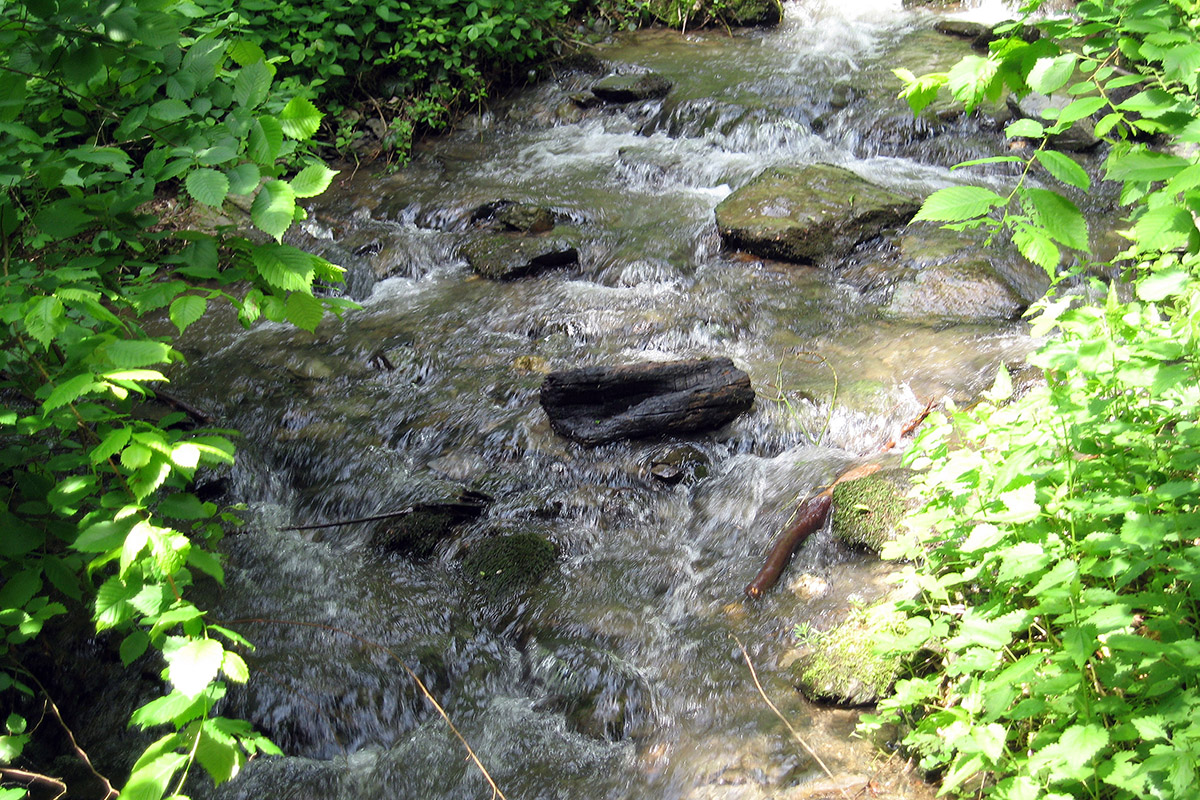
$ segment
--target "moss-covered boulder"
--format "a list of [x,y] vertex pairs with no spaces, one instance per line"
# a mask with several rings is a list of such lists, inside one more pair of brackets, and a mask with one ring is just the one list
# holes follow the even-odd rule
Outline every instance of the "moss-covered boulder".
[[904,631],[904,619],[886,603],[869,608],[856,610],[844,621],[830,630],[811,634],[803,650],[791,667],[797,688],[809,699],[851,706],[873,703],[887,692],[895,681],[901,666],[901,658],[882,654],[876,651],[877,642]]
[[467,491],[454,500],[445,502],[417,504],[406,514],[381,521],[374,530],[371,542],[375,547],[414,558],[423,558],[432,555],[438,544],[456,533],[460,526],[479,517],[483,513],[490,498],[478,493]]
[[495,596],[506,595],[532,586],[539,582],[554,565],[557,555],[557,550],[554,544],[541,535],[531,532],[521,532],[516,534],[496,536],[482,540],[473,546],[463,562],[463,569],[469,580],[487,594]]
[[915,199],[880,187],[843,168],[826,164],[802,167],[777,167],[768,169],[720,203],[715,210],[718,228],[726,246],[763,257],[810,264],[825,258],[845,256],[858,244],[908,222],[919,207]]
[[1028,305],[1010,284],[987,259],[983,257],[971,260],[930,266],[919,271],[910,279],[898,283],[884,312],[888,316],[910,319],[929,319],[968,320],[991,319],[1011,320],[1021,317]]
[[855,546],[861,546],[879,552],[885,544],[894,539],[906,510],[905,496],[908,484],[905,473],[899,470],[888,470],[862,478],[837,484],[833,492],[832,532],[835,538]]
[[566,226],[559,226],[546,233],[538,235],[516,235],[508,233],[488,233],[480,234],[463,245],[460,252],[474,271],[485,277],[497,280],[510,280],[533,275],[548,269],[578,263],[578,253],[581,237],[576,229]]
[[626,103],[667,96],[673,86],[672,82],[657,73],[649,72],[636,73],[612,74],[601,79],[591,86],[591,93],[603,101],[614,103]]

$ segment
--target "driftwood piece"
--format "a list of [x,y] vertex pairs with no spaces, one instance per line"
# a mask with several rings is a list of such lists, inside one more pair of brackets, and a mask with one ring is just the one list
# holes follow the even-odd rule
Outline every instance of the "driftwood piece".
[[557,433],[584,444],[593,445],[629,438],[713,429],[725,424],[750,408],[755,398],[749,376],[726,358],[660,363],[648,363],[611,367],[591,367],[550,373],[541,387],[540,401]]
[[[878,471],[881,467],[878,463],[867,463],[856,466],[844,473],[822,492],[804,501],[797,512],[795,523],[781,534],[769,551],[763,567],[745,589],[745,594],[752,599],[757,599],[774,586],[796,549],[813,533],[822,527],[832,508],[832,493],[834,488],[841,483],[865,477]],[[876,455],[883,454],[897,445],[900,440],[909,435],[925,420],[937,403],[932,399],[916,417],[901,428],[898,436],[891,438],[877,451]]]

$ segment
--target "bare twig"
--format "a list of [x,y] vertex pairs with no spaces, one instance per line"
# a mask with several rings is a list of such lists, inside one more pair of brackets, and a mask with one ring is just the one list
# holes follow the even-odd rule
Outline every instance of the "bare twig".
[[[819,756],[798,733],[795,729],[768,697],[760,682],[755,668],[744,644],[734,635],[730,634],[739,647],[750,671],[754,683],[760,695],[771,710],[785,725],[793,737],[800,745],[816,762],[831,781],[836,781],[835,777],[827,766]],[[849,797],[844,789],[839,787],[840,794],[849,800]]]
[[21,672],[38,686],[50,711],[66,734],[74,751],[88,769],[101,783],[106,791],[103,800],[110,800],[117,797],[119,793],[114,789],[110,781],[96,770],[87,754],[79,745],[71,728],[67,725],[60,712],[46,688],[35,675],[22,667]]
[[444,709],[436,700],[422,681],[406,662],[385,646],[344,629],[322,623],[262,618],[250,618],[231,621],[227,624],[232,625],[254,623],[289,625],[322,629],[346,636],[362,644],[382,651],[398,662],[417,686],[426,699],[436,710],[465,749],[470,759],[483,776],[492,790],[492,799],[507,800],[472,748],[453,723]]
[[1,767],[0,774],[6,781],[21,783],[27,787],[35,783],[48,785],[57,789],[58,793],[53,800],[57,800],[66,794],[67,786],[62,780],[46,775],[9,767]]

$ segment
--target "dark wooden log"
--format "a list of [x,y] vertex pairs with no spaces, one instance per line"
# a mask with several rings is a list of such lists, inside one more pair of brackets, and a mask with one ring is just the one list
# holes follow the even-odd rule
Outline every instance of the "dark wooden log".
[[660,363],[648,363],[611,367],[591,367],[551,373],[542,385],[540,399],[555,431],[583,444],[594,445],[627,438],[714,429],[729,422],[751,407],[755,396],[748,375],[726,358]]

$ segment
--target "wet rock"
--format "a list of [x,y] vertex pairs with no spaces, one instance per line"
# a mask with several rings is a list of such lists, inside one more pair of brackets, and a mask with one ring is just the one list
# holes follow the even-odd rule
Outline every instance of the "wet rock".
[[556,432],[581,443],[592,445],[628,438],[713,429],[724,425],[751,407],[755,396],[748,375],[726,358],[660,363],[648,363],[609,367],[589,367],[551,373],[542,384],[540,400]]
[[627,103],[666,96],[673,86],[672,82],[657,73],[644,72],[642,73],[618,74],[608,75],[592,85],[591,90],[596,97],[604,101],[614,103]]
[[910,319],[940,319],[963,320],[992,319],[1016,319],[1024,312],[1028,305],[1007,280],[1001,276],[985,257],[930,266],[919,271],[912,279],[901,282],[894,289],[890,303],[883,310],[889,316]]
[[[1043,117],[1043,112],[1049,109],[1060,111],[1078,98],[1065,94],[1048,95],[1031,93],[1022,98],[1018,98],[1014,95],[1009,95],[1006,103],[1015,116],[1039,121],[1048,126],[1053,122]],[[1050,137],[1050,144],[1056,149],[1071,152],[1083,152],[1095,148],[1101,141],[1095,134],[1095,124],[1090,118],[1075,121],[1067,131]]]
[[480,517],[491,498],[474,492],[463,492],[457,500],[417,504],[405,515],[383,521],[378,525],[372,538],[372,544],[378,548],[416,558],[423,558],[431,555],[439,543],[454,534],[460,525]]
[[974,40],[986,33],[990,33],[991,28],[981,23],[958,19],[941,19],[935,23],[934,29],[942,34],[970,40]]
[[708,476],[710,460],[704,452],[691,445],[678,445],[660,449],[649,457],[650,474],[659,481],[671,485],[683,482],[692,482]]
[[511,230],[534,234],[543,233],[551,230],[555,224],[555,215],[551,209],[531,204],[521,203],[515,203],[500,210],[496,215],[496,220]]
[[834,537],[851,545],[866,547],[878,553],[885,544],[895,539],[906,510],[905,494],[908,487],[907,472],[897,469],[889,469],[859,479],[838,484],[833,491],[832,533]]
[[803,601],[809,602],[829,593],[830,585],[824,578],[808,573],[803,573],[790,580],[787,585],[788,590]]
[[557,549],[554,544],[541,535],[531,532],[522,532],[513,534],[490,537],[473,545],[463,562],[463,570],[468,579],[486,594],[494,596],[508,595],[535,585],[550,571],[556,561]]
[[900,660],[899,656],[885,656],[876,652],[876,643],[888,636],[901,632],[905,628],[901,615],[886,604],[854,611],[845,621],[829,630],[813,634],[791,668],[798,689],[811,700],[829,701],[842,705],[856,706],[874,702],[888,691],[899,672]]
[[484,233],[467,242],[461,249],[461,253],[475,272],[485,277],[497,280],[511,280],[536,274],[549,269],[578,263],[578,248],[580,244],[580,235],[576,229],[565,226],[559,226],[544,234],[533,236],[521,236],[503,233]]
[[768,169],[720,203],[716,209],[716,222],[725,245],[763,257],[802,263],[810,263],[826,258],[846,255],[857,245],[909,220],[919,207],[913,198],[892,192],[867,181],[846,169],[826,164],[803,167],[779,167]]

